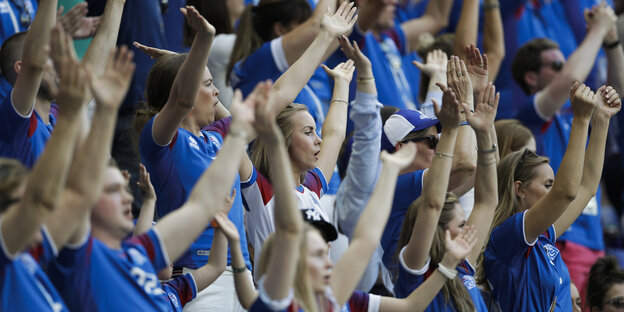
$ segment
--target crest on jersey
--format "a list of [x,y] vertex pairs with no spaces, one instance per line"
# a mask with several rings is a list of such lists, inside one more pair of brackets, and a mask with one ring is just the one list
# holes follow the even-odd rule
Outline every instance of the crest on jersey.
[[216,149],[221,149],[221,144],[217,138],[215,136],[211,135],[207,135],[208,140],[218,148]]
[[172,293],[168,293],[168,295],[170,299],[170,301],[174,307],[180,307],[180,305],[176,296]]
[[473,276],[468,275],[464,275],[462,278],[464,286],[469,290],[475,287],[476,287],[476,283],[473,277]]
[[546,244],[542,247],[546,250],[549,260],[552,262],[553,262],[559,252],[557,248],[550,244]]

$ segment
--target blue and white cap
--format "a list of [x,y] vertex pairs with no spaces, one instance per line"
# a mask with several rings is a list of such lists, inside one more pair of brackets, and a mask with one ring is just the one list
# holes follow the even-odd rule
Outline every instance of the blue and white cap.
[[406,109],[401,109],[388,118],[383,128],[382,139],[381,141],[382,149],[392,152],[395,150],[395,146],[405,138],[411,132],[423,130],[435,125],[439,133],[441,130],[441,126],[437,118],[428,116],[416,110]]

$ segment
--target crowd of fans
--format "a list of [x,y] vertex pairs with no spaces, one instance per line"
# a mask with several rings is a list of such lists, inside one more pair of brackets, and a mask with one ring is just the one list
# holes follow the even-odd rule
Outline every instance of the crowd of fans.
[[[69,6],[69,0],[0,0],[0,289],[0,311],[615,311],[624,308],[624,272],[610,251],[622,248],[618,217],[624,210],[624,114],[619,114],[624,86],[624,1],[562,0],[92,0]],[[92,38],[84,54],[74,46],[74,39]]]

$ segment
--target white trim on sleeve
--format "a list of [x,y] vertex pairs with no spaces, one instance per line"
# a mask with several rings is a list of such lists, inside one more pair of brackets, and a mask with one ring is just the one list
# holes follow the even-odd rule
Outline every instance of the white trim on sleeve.
[[162,251],[163,257],[165,261],[166,265],[170,265],[171,263],[169,256],[167,252],[166,247],[162,238],[161,235],[156,227],[153,227],[152,230],[155,234],[158,240],[158,244],[160,245]]
[[369,298],[368,307],[367,312],[378,312],[380,309],[381,296],[373,294],[368,294]]
[[2,234],[2,224],[4,215],[0,215],[0,250],[6,257],[12,261],[15,260],[16,256],[20,253],[19,252],[12,254],[8,251],[4,238]]
[[42,225],[41,230],[43,235],[45,235],[45,239],[47,239],[49,243],[49,244],[52,249],[54,256],[58,256],[58,247],[56,246],[54,241],[52,237],[49,232],[48,228],[44,225]]
[[13,94],[14,88],[11,90],[10,97],[11,106],[16,114],[22,118],[27,119],[31,118],[34,111],[35,107],[36,100],[34,101],[30,111],[28,114],[24,115],[19,112],[18,111],[15,106],[14,103],[12,96]]
[[85,231],[84,235],[78,242],[73,244],[67,243],[65,246],[65,248],[75,250],[79,249],[87,243],[89,238],[91,235],[91,226],[89,225],[87,229]]
[[424,266],[420,269],[412,269],[407,266],[404,261],[404,254],[406,247],[404,246],[401,250],[399,256],[399,261],[402,268],[410,274],[413,275],[419,275],[417,276],[423,275],[428,271],[430,264],[431,259],[429,256]]
[[529,210],[527,210],[523,212],[522,221],[522,228],[523,236],[525,243],[529,246],[533,246],[537,241],[539,237],[534,240],[533,242],[529,243],[527,240],[525,230],[525,222],[526,212]]
[[264,287],[264,282],[266,275],[260,278],[258,282],[258,287],[259,299],[273,311],[280,311],[288,308],[293,301],[294,296],[294,292],[292,288],[290,288],[288,294],[284,299],[274,300],[269,297]]
[[533,106],[536,113],[539,118],[546,122],[550,120],[550,118],[548,118],[541,112],[540,112],[537,102],[538,97],[540,97],[545,96],[542,90],[541,92],[536,93],[534,97],[533,98]]
[[285,54],[282,43],[283,37],[278,37],[270,42],[271,54],[274,60],[279,71],[285,72],[289,67]]

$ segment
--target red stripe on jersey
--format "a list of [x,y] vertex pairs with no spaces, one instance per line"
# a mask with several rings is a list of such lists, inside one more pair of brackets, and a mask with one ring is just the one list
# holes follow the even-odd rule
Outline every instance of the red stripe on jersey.
[[168,147],[171,151],[175,145],[176,141],[177,141],[178,133],[179,130],[176,130],[176,132],[173,138],[172,139],[172,140]]
[[44,251],[43,249],[43,245],[42,244],[38,244],[38,245],[30,249],[29,252],[32,257],[35,261],[35,262],[39,262]]
[[140,235],[132,237],[130,240],[132,242],[140,245],[144,247],[150,260],[154,262],[155,256],[155,251],[154,246],[149,236],[148,237],[148,233],[145,233]]
[[30,139],[34,134],[36,130],[38,125],[38,121],[36,116],[36,112],[32,111],[29,123],[28,136]]
[[256,170],[257,176],[256,182],[260,191],[262,197],[263,203],[266,206],[273,196],[272,186],[266,177],[264,177],[261,173]]
[[551,117],[548,122],[545,122],[542,126],[540,130],[542,134],[546,132],[549,128],[553,122],[554,118],[555,117]]
[[529,247],[525,253],[525,259],[529,259],[528,258],[533,247],[534,246],[529,246]]
[[322,183],[320,177],[313,171],[308,171],[305,176],[303,184],[306,187],[310,190],[317,194],[317,195],[320,199],[321,196],[322,188]]

